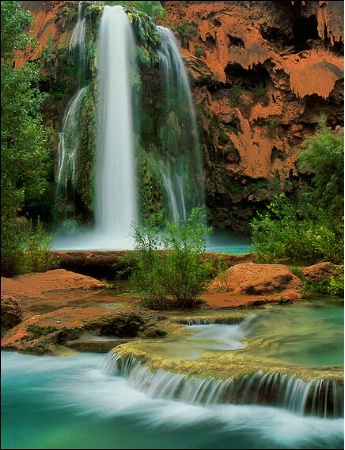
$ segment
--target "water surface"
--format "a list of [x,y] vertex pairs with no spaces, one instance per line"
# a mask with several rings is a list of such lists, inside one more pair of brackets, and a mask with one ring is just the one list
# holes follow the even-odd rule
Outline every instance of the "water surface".
[[[2,390],[2,448],[75,449],[187,448],[196,449],[329,449],[343,449],[344,419],[329,419],[295,414],[281,408],[255,405],[193,405],[180,400],[153,398],[131,386],[124,377],[109,374],[106,369],[107,355],[87,353],[61,357],[23,355],[15,352],[1,352]],[[243,326],[232,325],[227,332],[224,325],[213,327],[201,326],[194,336],[188,339],[188,345],[204,345],[219,346],[216,350],[237,352],[250,351],[254,354],[269,354],[287,361],[305,365],[343,364],[343,309],[340,300],[317,298],[312,302],[254,311],[255,317]],[[257,345],[251,349],[251,340],[255,340]]]
[[97,354],[86,354],[62,357],[41,357],[2,352],[2,448],[75,449],[187,448],[206,449],[302,448],[307,449],[343,448],[343,419],[332,420],[298,416],[281,409],[251,405],[219,405],[197,406],[178,401],[150,398],[129,386],[126,380],[121,377],[106,375],[103,366],[106,356]]

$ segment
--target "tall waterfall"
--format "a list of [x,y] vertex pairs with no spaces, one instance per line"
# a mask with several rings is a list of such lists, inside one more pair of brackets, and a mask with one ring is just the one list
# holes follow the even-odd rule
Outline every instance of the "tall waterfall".
[[[121,6],[105,6],[100,20],[97,53],[97,89],[98,95],[95,151],[92,174],[86,178],[94,178],[94,196],[93,203],[94,221],[92,230],[84,231],[80,229],[73,236],[69,231],[69,223],[60,229],[68,231],[55,240],[54,247],[64,249],[129,249],[133,247],[129,236],[132,221],[138,222],[140,215],[139,207],[137,162],[134,141],[134,124],[139,123],[134,116],[133,104],[141,104],[132,83],[140,68],[136,64],[136,45],[131,22]],[[191,92],[186,72],[175,37],[169,29],[160,26],[156,28],[161,40],[156,49],[158,56],[163,95],[161,99],[152,98],[151,103],[156,101],[162,103],[162,116],[167,120],[157,132],[157,154],[147,154],[147,159],[153,167],[167,217],[171,220],[179,219],[185,221],[193,208],[204,204],[202,161],[196,121]],[[58,191],[60,196],[64,191],[66,206],[73,210],[73,195],[67,190],[74,192],[77,178],[83,168],[76,165],[78,149],[83,150],[80,135],[80,117],[91,86],[86,85],[87,58],[85,41],[86,23],[82,15],[82,6],[79,2],[78,20],[71,37],[69,49],[78,65],[78,90],[70,102],[65,112],[59,148]],[[76,221],[72,219],[72,231]],[[79,178],[78,190],[82,183]]]
[[133,139],[133,122],[131,72],[135,63],[135,44],[130,21],[121,6],[105,6],[100,25],[99,46],[99,100],[98,123],[98,156],[96,172],[96,233],[100,233],[109,244],[117,247],[127,241],[131,221],[137,221],[137,201],[134,146]]

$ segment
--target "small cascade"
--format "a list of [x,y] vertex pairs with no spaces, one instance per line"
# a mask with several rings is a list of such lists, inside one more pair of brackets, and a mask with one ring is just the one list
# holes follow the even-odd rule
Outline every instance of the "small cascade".
[[168,119],[168,125],[160,137],[161,141],[162,156],[157,162],[157,167],[162,179],[162,184],[166,194],[166,208],[169,219],[176,221],[177,217],[182,221],[186,221],[188,215],[195,206],[204,206],[204,193],[202,169],[202,160],[196,119],[191,92],[187,75],[183,61],[179,51],[177,40],[171,30],[158,25],[157,29],[161,39],[161,44],[158,50],[160,68],[163,74],[165,93],[166,112]]
[[85,81],[86,65],[85,32],[85,18],[82,18],[82,2],[79,2],[78,9],[78,20],[73,30],[69,45],[69,53],[73,56],[77,68],[78,86],[78,90],[69,102],[65,111],[63,119],[61,132],[59,133],[57,183],[56,198],[57,202],[63,201],[65,210],[68,203],[72,204],[72,209],[74,209],[74,205],[76,185],[76,167],[77,155],[80,142],[80,116],[83,99],[86,91]]
[[85,36],[86,30],[86,18],[82,16],[82,2],[80,1],[78,5],[78,17],[77,22],[73,30],[69,45],[69,50],[70,54],[74,56],[74,60],[77,62],[78,74],[78,86],[82,87],[85,83],[86,61],[87,63],[86,52]]
[[99,35],[99,97],[97,154],[95,184],[96,196],[95,231],[107,245],[122,245],[127,241],[131,222],[137,220],[137,203],[135,159],[133,136],[133,123],[131,75],[135,68],[135,43],[130,21],[121,6],[105,6],[100,24]]
[[184,223],[187,219],[187,215],[185,202],[184,195],[183,180],[179,172],[175,172],[172,177],[169,160],[166,167],[168,168],[160,167],[161,174],[163,181],[163,185],[168,196],[169,202],[168,201],[169,217],[171,218],[175,218],[179,217]]
[[192,325],[188,326],[196,332],[185,340],[187,341],[200,342],[205,350],[217,351],[221,350],[225,351],[241,349],[245,348],[247,346],[242,342],[245,335],[240,323],[236,325],[234,324],[230,325],[226,324],[206,324],[204,325]]
[[164,398],[174,400],[181,400],[187,403],[196,404],[250,404],[267,405],[285,409],[299,415],[310,415],[325,418],[339,418],[344,416],[344,387],[333,380],[314,380],[307,382],[295,377],[278,372],[270,373],[265,373],[261,370],[236,380],[231,377],[224,380],[216,379],[212,377],[205,379],[170,372],[159,369],[155,372],[150,371],[147,367],[134,357],[125,357],[117,355],[114,350],[108,354],[105,370],[110,375],[119,375],[127,378],[131,386],[146,393],[150,398]]
[[62,130],[59,134],[58,159],[58,167],[57,190],[58,194],[63,194],[67,199],[69,190],[74,191],[76,183],[76,156],[79,144],[79,125],[80,111],[86,87],[79,89],[79,90],[71,100],[65,112],[63,120]]

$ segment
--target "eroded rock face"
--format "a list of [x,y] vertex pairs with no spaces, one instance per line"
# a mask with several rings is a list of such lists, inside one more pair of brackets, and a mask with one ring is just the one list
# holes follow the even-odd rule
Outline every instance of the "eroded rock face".
[[[113,311],[102,308],[92,307],[83,308],[68,307],[44,314],[35,314],[17,325],[5,334],[1,342],[2,350],[15,350],[28,353],[39,354],[51,354],[68,353],[70,349],[82,351],[96,351],[105,352],[124,342],[120,339],[147,338],[163,337],[167,333],[163,330],[165,318],[161,315],[148,311],[141,310],[133,311],[129,309],[120,311]],[[108,338],[103,341],[94,340],[97,336]]]
[[286,187],[286,183],[299,177],[296,167],[296,153],[303,144],[304,139],[313,134],[321,112],[326,113],[330,127],[343,126],[343,2],[312,1],[300,2],[244,1],[222,2],[187,1],[177,2],[161,2],[169,13],[170,22],[176,24],[184,58],[190,73],[204,147],[206,178],[206,200],[214,227],[229,227],[237,231],[246,230],[246,222],[271,194]]
[[15,297],[10,295],[1,295],[1,336],[7,332],[7,331],[20,323],[31,315],[31,313],[23,308]]

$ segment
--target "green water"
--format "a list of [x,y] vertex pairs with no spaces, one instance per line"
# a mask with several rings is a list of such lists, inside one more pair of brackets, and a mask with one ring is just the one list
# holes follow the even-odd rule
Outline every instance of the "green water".
[[251,239],[249,236],[239,236],[232,232],[228,231],[217,230],[209,235],[206,241],[206,248],[207,252],[216,252],[230,254],[245,254],[253,251]]
[[338,299],[325,299],[321,297],[315,297],[307,301],[281,307],[273,307],[257,314],[255,318],[248,326],[246,330],[246,341],[251,349],[247,351],[257,355],[269,356],[280,359],[284,362],[306,366],[340,365],[344,364],[344,331],[343,302]]
[[[195,405],[180,401],[151,397],[132,387],[122,376],[111,376],[105,371],[106,355],[88,353],[61,357],[23,355],[15,352],[1,352],[2,409],[1,434],[2,448],[75,449],[185,448],[202,449],[332,449],[342,449],[344,442],[344,419],[330,419],[298,415],[280,408],[255,405]],[[340,300],[319,298],[310,302],[252,311],[254,318],[247,323],[241,333],[226,338],[245,343],[247,347],[235,350],[272,355],[286,361],[304,365],[343,364],[343,308]],[[255,350],[248,345],[251,341],[256,345]]]

